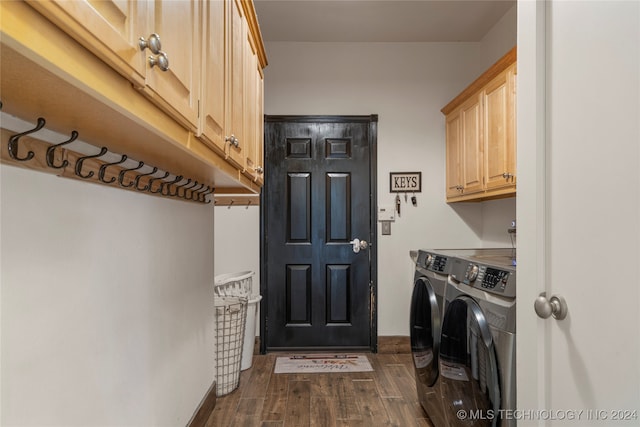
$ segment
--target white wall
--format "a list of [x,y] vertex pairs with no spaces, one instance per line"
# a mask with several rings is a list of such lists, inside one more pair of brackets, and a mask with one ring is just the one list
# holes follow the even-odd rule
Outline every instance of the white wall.
[[213,269],[213,208],[99,186],[3,165],[0,169],[1,209],[1,424],[7,426],[177,426],[186,424],[214,379],[212,297]]
[[[378,132],[378,203],[393,205],[394,197],[388,190],[388,173],[394,171],[422,171],[423,193],[417,194],[418,208],[403,202],[402,216],[392,223],[392,236],[378,235],[378,335],[408,335],[407,308],[409,304],[413,270],[408,254],[411,249],[426,247],[448,248],[511,245],[506,229],[515,217],[515,199],[509,199],[480,203],[445,204],[445,140],[444,117],[439,110],[516,43],[515,5],[484,39],[477,43],[306,43],[274,42],[265,44],[270,66],[265,69],[265,113],[272,115],[282,114],[379,115]],[[257,208],[253,215],[216,217],[217,227],[238,230],[255,227],[259,220]],[[231,247],[227,257],[241,257],[244,251],[241,247]],[[222,245],[216,232],[216,247],[218,254]]]
[[253,294],[260,294],[260,233],[259,214],[260,208],[256,206],[235,206],[229,207],[221,206],[215,208],[215,241],[214,270],[216,275],[246,271],[254,271],[253,284]]

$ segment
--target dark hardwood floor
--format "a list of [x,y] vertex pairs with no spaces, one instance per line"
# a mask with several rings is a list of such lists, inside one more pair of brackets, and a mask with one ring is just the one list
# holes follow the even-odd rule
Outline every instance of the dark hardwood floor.
[[241,373],[239,388],[226,396],[218,397],[215,409],[207,423],[207,427],[247,426],[276,427],[326,427],[431,426],[417,399],[411,354],[366,354],[375,372],[318,374],[273,374],[277,353],[254,356],[253,366]]

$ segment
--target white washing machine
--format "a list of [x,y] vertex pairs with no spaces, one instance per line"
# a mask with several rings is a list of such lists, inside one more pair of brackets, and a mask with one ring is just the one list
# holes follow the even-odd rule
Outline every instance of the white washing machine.
[[445,294],[446,308],[442,325],[439,360],[440,384],[445,421],[447,426],[515,426],[515,420],[504,416],[516,408],[515,365],[516,313],[516,270],[512,255],[487,252],[478,252],[472,255],[463,255],[453,260]]

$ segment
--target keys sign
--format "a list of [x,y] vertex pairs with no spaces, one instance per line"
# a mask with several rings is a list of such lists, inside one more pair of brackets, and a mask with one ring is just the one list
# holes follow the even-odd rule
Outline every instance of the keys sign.
[[390,173],[390,192],[421,192],[421,172],[403,172],[401,173]]

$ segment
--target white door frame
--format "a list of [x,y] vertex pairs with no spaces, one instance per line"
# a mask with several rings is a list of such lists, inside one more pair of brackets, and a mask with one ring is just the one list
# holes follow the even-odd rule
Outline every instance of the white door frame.
[[[533,302],[540,293],[546,290],[545,251],[546,215],[545,211],[546,187],[545,159],[546,153],[545,98],[546,50],[545,22],[546,6],[544,1],[518,0],[517,36],[518,56],[517,89],[517,142],[518,194],[516,204],[518,235],[517,349],[516,354],[517,384],[517,409],[545,408],[544,394],[545,352],[544,336],[538,333],[539,322],[545,322],[538,319],[533,310]],[[518,425],[543,425],[536,420],[518,420]]]

